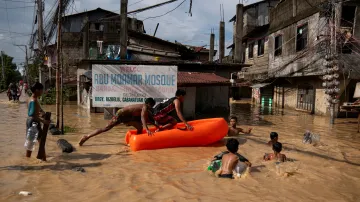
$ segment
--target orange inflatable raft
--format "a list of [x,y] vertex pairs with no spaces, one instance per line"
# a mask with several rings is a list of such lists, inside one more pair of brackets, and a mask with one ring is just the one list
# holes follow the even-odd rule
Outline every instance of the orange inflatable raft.
[[[152,136],[148,136],[148,135],[144,129],[143,134],[136,135],[136,130],[131,130],[127,132],[125,139],[127,144],[131,144],[130,145],[132,151],[149,150],[168,148],[179,147],[190,147],[203,146],[211,144],[216,142],[222,139],[227,134],[228,130],[228,125],[226,121],[222,118],[213,118],[209,119],[204,119],[187,122],[194,127],[193,131],[183,130],[177,129],[186,127],[183,123],[178,123],[173,129],[162,131],[156,133]],[[154,132],[155,127],[149,129]]]

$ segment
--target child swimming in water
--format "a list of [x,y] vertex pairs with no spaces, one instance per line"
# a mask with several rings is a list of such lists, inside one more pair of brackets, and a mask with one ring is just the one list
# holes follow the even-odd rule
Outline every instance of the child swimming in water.
[[278,139],[278,134],[275,132],[271,132],[270,135],[270,141],[268,143],[269,146],[271,146],[276,143],[277,143]]
[[218,173],[220,178],[226,178],[233,179],[233,171],[236,167],[239,161],[243,162],[249,167],[251,167],[251,163],[245,158],[239,154],[237,153],[239,145],[239,141],[233,138],[232,138],[227,141],[227,142],[226,146],[229,152],[223,155],[222,154],[221,166],[220,170],[217,171],[217,175]]
[[250,128],[247,130],[241,129],[243,128],[238,128],[237,125],[237,117],[231,117],[230,120],[230,126],[228,130],[228,136],[235,136],[239,134],[239,133],[250,134],[252,130],[252,128]]
[[274,153],[270,154],[265,154],[264,156],[264,160],[267,161],[274,160],[274,159],[281,162],[285,162],[287,159],[285,155],[283,154],[281,154],[282,148],[282,144],[279,142],[277,142],[273,144],[273,149]]

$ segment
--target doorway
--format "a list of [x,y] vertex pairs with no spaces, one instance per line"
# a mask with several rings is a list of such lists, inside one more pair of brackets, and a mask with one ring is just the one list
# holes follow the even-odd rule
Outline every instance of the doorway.
[[303,84],[298,86],[297,101],[297,109],[298,109],[310,112],[312,114],[314,114],[315,92],[313,86],[309,84]]

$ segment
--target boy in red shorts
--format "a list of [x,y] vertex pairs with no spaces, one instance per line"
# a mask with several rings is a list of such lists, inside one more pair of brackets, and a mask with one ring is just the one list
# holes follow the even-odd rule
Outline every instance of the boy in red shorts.
[[183,104],[186,93],[183,89],[178,89],[175,94],[175,97],[166,100],[156,106],[155,105],[154,114],[153,119],[154,117],[154,119],[160,127],[159,130],[171,129],[173,127],[177,124],[177,121],[171,116],[170,115],[175,109],[179,118],[185,125],[188,130],[193,130],[193,127],[187,123],[187,122],[182,114],[181,109],[181,104],[182,102]]

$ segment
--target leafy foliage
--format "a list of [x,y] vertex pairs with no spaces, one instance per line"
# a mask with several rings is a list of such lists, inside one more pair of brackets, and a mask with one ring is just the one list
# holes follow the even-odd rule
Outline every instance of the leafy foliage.
[[[56,104],[56,90],[55,88],[51,88],[41,96],[40,103],[44,105],[49,105]],[[75,95],[77,94],[76,89],[63,87],[63,101],[68,101],[70,97]],[[28,96],[31,96],[32,94],[30,90],[28,91],[27,92]]]
[[[43,95],[41,100],[41,104],[47,105],[56,104],[56,89],[54,88],[52,88],[48,90],[48,92]],[[63,101],[68,101],[70,97],[77,94],[76,90],[75,90],[72,88],[68,88],[64,87],[63,90]]]
[[16,83],[20,81],[22,78],[21,74],[20,73],[17,69],[17,67],[15,63],[13,63],[13,57],[11,57],[7,55],[4,53],[2,56],[0,53],[0,74],[2,69],[2,65],[1,61],[3,60],[3,62],[5,70],[4,69],[5,74],[5,78],[1,78],[0,87],[2,89],[7,89],[10,83],[12,82]]

